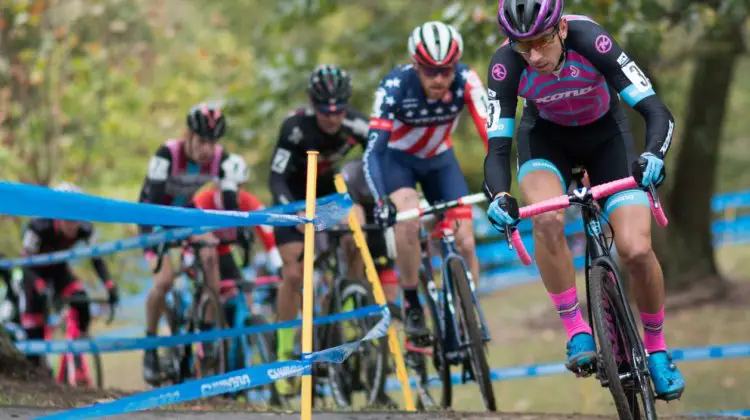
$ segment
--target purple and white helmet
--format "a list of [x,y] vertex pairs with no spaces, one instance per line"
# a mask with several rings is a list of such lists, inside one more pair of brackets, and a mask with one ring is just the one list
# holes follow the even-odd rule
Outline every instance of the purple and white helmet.
[[535,36],[557,25],[561,18],[563,11],[563,0],[499,0],[498,11],[498,21],[503,32],[510,38],[514,40]]

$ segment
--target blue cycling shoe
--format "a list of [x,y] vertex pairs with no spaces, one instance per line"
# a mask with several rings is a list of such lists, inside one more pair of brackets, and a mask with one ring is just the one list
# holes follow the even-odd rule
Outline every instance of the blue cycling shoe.
[[659,351],[648,356],[648,366],[655,390],[656,398],[668,401],[680,398],[684,390],[685,384],[684,378],[672,360],[672,355],[665,351]]
[[578,333],[567,344],[567,354],[568,358],[566,364],[566,368],[580,376],[592,373],[596,359],[596,348],[592,335],[587,333]]

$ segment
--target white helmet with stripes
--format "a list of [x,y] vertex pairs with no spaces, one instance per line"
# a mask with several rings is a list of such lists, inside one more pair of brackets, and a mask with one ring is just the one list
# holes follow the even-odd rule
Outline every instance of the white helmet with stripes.
[[408,40],[408,49],[412,57],[418,64],[426,66],[445,66],[452,65],[460,59],[463,51],[463,41],[461,35],[454,27],[438,21],[429,21],[415,28],[412,32]]

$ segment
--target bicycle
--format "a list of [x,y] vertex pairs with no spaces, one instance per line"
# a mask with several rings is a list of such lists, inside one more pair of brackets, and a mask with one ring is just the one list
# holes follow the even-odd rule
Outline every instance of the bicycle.
[[[451,208],[484,202],[487,198],[482,192],[454,200],[420,208],[399,212],[396,217],[396,223],[434,214],[437,222],[430,234],[420,228],[420,240],[422,251],[422,260],[419,277],[420,283],[432,320],[432,336],[418,347],[407,341],[406,348],[412,367],[420,376],[420,409],[433,403],[426,389],[427,374],[423,356],[431,356],[442,383],[441,406],[448,409],[452,404],[451,366],[462,365],[462,384],[471,379],[479,385],[485,407],[490,411],[496,411],[496,403],[491,381],[485,346],[491,340],[484,315],[479,305],[472,276],[464,259],[456,250],[454,231],[445,220],[445,212]],[[431,262],[430,240],[439,240],[442,265],[440,288],[436,285]],[[418,359],[414,354],[422,354]],[[433,349],[426,348],[431,344]]]
[[[572,205],[580,206],[586,238],[585,278],[587,290],[589,324],[593,323],[592,328],[597,346],[597,361],[591,371],[579,373],[583,376],[596,375],[602,386],[609,388],[621,420],[657,419],[654,394],[647,364],[647,358],[626,293],[620,278],[617,267],[610,253],[611,246],[614,241],[614,231],[605,218],[613,237],[608,244],[601,226],[599,210],[596,205],[596,200],[629,189],[638,188],[641,180],[629,177],[589,188],[582,187],[570,193],[520,208],[519,213],[521,218],[526,218],[550,211],[564,209]],[[531,259],[523,244],[517,230],[507,225],[505,231],[510,247],[515,249],[522,262],[526,265],[531,264]],[[654,216],[658,224],[663,227],[668,225],[653,184],[646,189]],[[577,167],[573,174],[581,186],[582,172]]]
[[[62,327],[64,339],[71,341],[83,338],[80,326],[78,312],[71,304],[91,304],[106,305],[109,310],[109,315],[106,321],[107,325],[111,324],[115,315],[115,306],[110,305],[108,298],[94,298],[79,296],[74,296],[55,299],[51,290],[47,286],[42,292],[47,300],[47,307],[51,311],[46,315],[47,320],[44,332],[44,339],[49,341],[53,339],[55,328]],[[96,352],[90,352],[92,370],[84,354],[60,353],[57,374],[53,379],[60,384],[67,384],[71,386],[80,386],[104,388],[103,372],[100,354]],[[22,326],[10,319],[5,319],[2,326],[9,334],[13,342],[27,340],[28,336]],[[42,354],[39,359],[41,365],[50,370],[50,365]],[[53,316],[51,312],[59,312],[60,316]]]
[[[109,316],[106,322],[108,326],[113,321],[115,313],[115,306],[109,304],[109,300],[105,298],[93,298],[74,296],[67,298],[57,299],[58,307],[66,306],[61,316],[59,325],[63,326],[65,340],[72,340],[83,339],[78,320],[78,311],[70,304],[104,304],[109,306]],[[72,386],[81,386],[94,387],[94,382],[86,359],[80,354],[63,353],[60,357],[56,381],[61,384],[67,383]],[[100,389],[104,387],[103,372],[100,354],[96,352],[90,352],[96,385]],[[54,325],[49,325],[45,330],[45,340],[53,340]],[[48,299],[52,300],[50,292]]]
[[[256,284],[271,285],[275,283],[271,277],[258,278],[251,282],[244,278],[220,280],[220,297],[223,306],[225,318],[230,320],[229,328],[259,326],[268,324],[266,318],[258,313],[251,312],[245,297],[245,293],[252,293],[255,288]],[[228,345],[226,363],[226,372],[233,371],[249,367],[255,363],[264,364],[270,363],[276,360],[275,354],[276,344],[274,331],[237,337],[228,340]],[[268,401],[271,405],[280,406],[284,404],[274,385],[270,384],[262,388],[269,393]],[[248,238],[247,244],[244,248],[242,268],[247,268],[249,264],[249,252],[252,245],[252,238]],[[258,391],[253,388],[230,395],[237,398],[243,393],[249,402]],[[267,299],[261,299],[259,304],[265,304]]]
[[[170,336],[205,332],[207,325],[219,330],[227,327],[218,291],[206,286],[205,281],[205,270],[199,257],[201,248],[214,247],[224,243],[196,240],[185,243],[182,241],[161,243],[158,248],[157,263],[153,271],[154,274],[159,272],[168,250],[172,248],[190,249],[192,258],[183,258],[180,269],[175,272],[175,278],[187,272],[193,289],[192,295],[188,293],[184,295],[174,287],[166,295],[166,312]],[[213,342],[199,342],[188,345],[169,347],[159,357],[162,375],[159,384],[168,381],[174,384],[182,383],[188,379],[206,377],[224,373],[227,357],[227,340],[217,340]],[[208,310],[213,310],[213,321],[206,321]],[[193,354],[194,346],[197,358]]]
[[[388,371],[388,344],[385,338],[361,343],[357,351],[341,364],[318,364],[315,377],[326,377],[335,404],[340,407],[351,407],[353,392],[364,392],[367,405],[386,404],[384,390],[385,381]],[[347,277],[340,241],[342,235],[351,234],[351,229],[342,225],[336,225],[325,231],[331,243],[314,259],[314,265],[319,271],[329,274],[331,278],[328,290],[321,305],[326,315],[336,314],[374,305],[375,301],[369,283],[365,280],[352,280]],[[370,317],[320,325],[317,329],[315,335],[316,347],[320,350],[337,346],[360,338],[376,325],[377,321]],[[376,225],[363,225],[362,230],[368,232],[372,231],[382,233],[382,229]]]

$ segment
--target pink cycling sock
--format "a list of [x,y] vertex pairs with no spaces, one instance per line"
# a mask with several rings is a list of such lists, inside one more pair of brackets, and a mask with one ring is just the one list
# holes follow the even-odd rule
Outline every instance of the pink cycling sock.
[[556,294],[548,293],[551,299],[556,308],[570,339],[579,333],[583,333],[592,334],[591,328],[584,320],[581,312],[577,295],[577,290],[575,286],[570,289],[560,294]]
[[666,351],[667,347],[663,334],[664,309],[663,307],[657,314],[651,314],[643,312],[640,313],[640,317],[643,325],[644,333],[644,346],[649,355],[659,351]]

